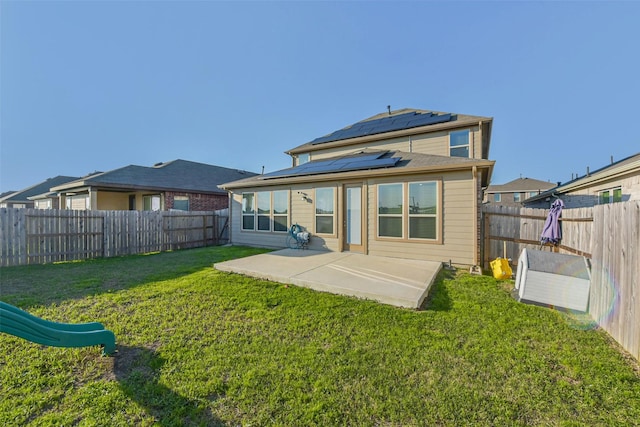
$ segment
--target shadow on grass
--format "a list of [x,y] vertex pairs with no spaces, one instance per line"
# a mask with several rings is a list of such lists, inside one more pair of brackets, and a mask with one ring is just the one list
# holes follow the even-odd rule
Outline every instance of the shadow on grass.
[[201,403],[188,399],[172,390],[159,381],[160,372],[165,362],[154,349],[139,347],[133,347],[118,345],[118,352],[114,357],[114,375],[124,393],[144,408],[148,413],[154,417],[156,424],[161,426],[192,425],[215,426],[225,426],[224,422],[213,415],[208,408],[204,408]]
[[435,281],[432,286],[427,297],[419,308],[420,310],[441,311],[449,311],[452,307],[452,301],[447,290],[445,283],[446,280],[450,280],[455,278],[455,271],[451,271],[443,268],[438,274]]
[[206,269],[212,269],[214,263],[256,254],[266,251],[252,248],[215,246],[195,249],[187,249],[179,251],[96,259],[85,261],[11,267],[3,267],[0,276],[0,287],[3,301],[22,308],[49,304],[70,299],[75,299],[128,289],[148,283],[174,279]]

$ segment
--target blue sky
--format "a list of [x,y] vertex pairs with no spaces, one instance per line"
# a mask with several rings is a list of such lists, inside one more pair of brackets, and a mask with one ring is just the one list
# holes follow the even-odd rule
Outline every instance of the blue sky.
[[573,173],[582,174],[640,151],[640,134],[637,129],[640,106],[640,2],[462,2],[452,1],[382,2],[52,1],[0,1],[0,191],[18,190],[57,175],[80,176],[133,164],[146,166],[178,158],[257,172],[283,169],[291,164],[284,151],[385,110],[405,107],[494,117],[490,159],[497,161],[491,183],[499,185],[521,176],[552,181],[569,181]]

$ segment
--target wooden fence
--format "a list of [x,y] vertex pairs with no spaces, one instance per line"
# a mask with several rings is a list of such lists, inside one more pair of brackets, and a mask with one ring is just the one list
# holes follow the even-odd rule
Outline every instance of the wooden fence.
[[[563,236],[560,246],[554,247],[546,246],[542,249],[589,257],[592,266],[589,311],[590,316],[632,355],[640,361],[640,200],[584,208],[562,210],[561,224]],[[510,258],[514,267],[523,248],[541,249],[539,241],[549,210],[541,209],[505,207],[486,205],[483,209],[483,257],[484,267],[489,268],[488,262],[498,257]]]
[[226,243],[228,234],[227,226],[228,217],[212,212],[156,211],[91,211],[0,208],[0,266],[24,265],[77,260],[173,250]]

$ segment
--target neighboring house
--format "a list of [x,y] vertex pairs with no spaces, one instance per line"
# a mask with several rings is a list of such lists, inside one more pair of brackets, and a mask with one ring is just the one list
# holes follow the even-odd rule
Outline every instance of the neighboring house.
[[293,224],[299,224],[312,234],[310,248],[414,259],[441,261],[470,265],[478,265],[480,249],[480,214],[483,188],[488,184],[494,165],[488,158],[493,118],[407,109],[379,114],[287,151],[292,158],[293,167],[221,185],[231,192],[231,243],[276,248],[285,247],[287,231]]
[[509,206],[522,206],[522,202],[530,197],[535,196],[545,191],[555,187],[557,184],[525,177],[516,179],[501,185],[491,185],[484,191],[484,202],[488,204],[504,205]]
[[566,208],[590,207],[599,204],[604,204],[632,200],[640,200],[640,152],[633,155],[591,172],[587,169],[587,174],[528,199],[524,203],[525,207],[540,208],[548,208],[557,196],[562,199]]
[[78,179],[77,177],[61,176],[56,176],[22,190],[8,194],[4,193],[2,198],[0,196],[0,207],[23,208],[45,207],[52,208],[57,208],[56,203],[54,199],[50,199],[46,201],[38,202],[33,201],[33,197],[49,192],[50,188],[56,186]]
[[178,159],[170,162],[156,164],[152,167],[147,167],[132,165],[106,172],[100,172],[50,188],[59,195],[62,208],[78,210],[181,210],[192,211],[224,209],[228,207],[228,193],[217,186],[222,183],[256,175],[255,173]]

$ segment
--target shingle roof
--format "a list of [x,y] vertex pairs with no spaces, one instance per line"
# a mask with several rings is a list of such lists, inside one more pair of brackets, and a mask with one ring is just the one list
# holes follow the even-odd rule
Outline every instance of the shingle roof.
[[63,176],[56,176],[22,190],[14,192],[1,198],[0,197],[0,202],[4,202],[8,201],[15,202],[24,202],[29,201],[29,197],[35,196],[49,191],[53,187],[78,179],[77,177]]
[[481,121],[492,121],[491,117],[476,116],[418,109],[403,108],[395,111],[380,113],[347,126],[289,150],[285,153],[291,154],[324,148],[330,145],[341,144],[345,141],[354,140],[354,142],[363,137],[386,138],[388,133],[412,130],[419,132],[428,132],[440,129],[447,129],[477,124]]
[[98,173],[89,176],[56,188],[59,191],[81,186],[91,186],[115,188],[140,189],[167,191],[165,190],[208,193],[225,193],[217,186],[222,183],[256,175],[255,173],[178,159],[150,167],[131,165],[110,171]]
[[628,173],[631,171],[636,171],[640,170],[640,153],[635,154],[627,157],[582,176],[576,178],[544,192],[539,195],[530,198],[528,201],[534,201],[545,198],[554,193],[562,194],[580,188],[587,187],[600,180],[607,179],[615,175]]
[[492,185],[488,186],[486,192],[489,193],[511,193],[516,192],[539,191],[545,191],[556,186],[558,184],[525,177],[516,179],[501,185]]
[[[259,175],[223,184],[220,186],[227,189],[247,187],[273,185],[286,183],[292,180],[306,180],[310,181],[338,179],[356,174],[360,177],[414,172],[419,173],[453,170],[460,170],[469,169],[475,166],[490,169],[494,166],[494,161],[480,159],[464,158],[394,151],[381,150],[386,158],[400,158],[394,166],[370,169],[347,170],[328,173],[312,174],[301,176],[289,176],[285,173],[275,175],[281,175],[274,178],[272,174]],[[288,168],[278,172],[285,172],[296,168]],[[363,152],[374,152],[377,150],[363,150]],[[329,159],[323,159],[314,162],[322,162]],[[334,158],[345,157],[341,155]]]

